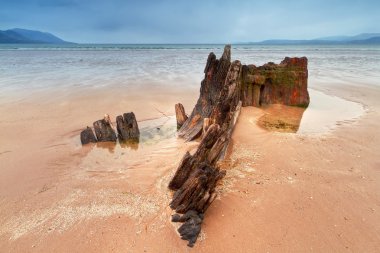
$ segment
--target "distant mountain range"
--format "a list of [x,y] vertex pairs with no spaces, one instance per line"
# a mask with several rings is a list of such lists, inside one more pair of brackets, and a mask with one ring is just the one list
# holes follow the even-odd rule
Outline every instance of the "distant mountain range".
[[[324,37],[308,40],[298,40],[278,39],[266,40],[258,42],[240,42],[235,44],[269,45],[321,45],[344,44],[380,44],[380,33],[364,33],[359,35],[351,36],[336,36]],[[0,30],[0,44],[66,44],[73,43],[65,41],[50,33],[17,28],[6,30],[4,31]]]
[[364,33],[359,35],[351,36],[338,36],[324,37],[308,40],[282,40],[280,39],[266,40],[259,42],[255,42],[241,43],[244,44],[271,45],[316,45],[347,44],[380,44],[380,33]]
[[70,43],[59,38],[50,33],[30,30],[22,29],[18,28],[14,28],[14,29],[5,30],[5,31],[0,30],[0,44],[14,44],[18,43],[27,44],[33,43],[54,44],[65,44]]

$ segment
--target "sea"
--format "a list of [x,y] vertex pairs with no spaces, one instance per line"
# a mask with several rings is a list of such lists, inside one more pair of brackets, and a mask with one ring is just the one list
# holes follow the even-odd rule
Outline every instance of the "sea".
[[[42,92],[52,92],[58,94],[79,92],[88,89],[97,89],[111,87],[125,87],[126,91],[130,87],[137,86],[143,83],[170,88],[187,86],[198,90],[204,74],[204,67],[209,53],[213,52],[220,58],[224,48],[224,44],[183,44],[179,45],[171,44],[69,44],[65,45],[15,44],[2,44],[0,48],[0,105],[5,102],[21,100]],[[380,85],[380,45],[236,45],[232,44],[232,59],[238,59],[244,64],[262,65],[267,62],[280,63],[286,56],[293,57],[307,56],[308,60],[309,78],[309,88],[318,90],[319,83],[334,83],[334,85]],[[320,93],[314,96],[320,98]]]
[[[176,79],[189,80],[189,85],[199,85],[199,81],[203,78],[203,71],[209,52],[214,52],[217,57],[221,55],[224,45],[169,45],[160,44],[156,45],[86,44],[48,45],[31,44],[27,45],[15,44],[0,44],[0,93],[3,94],[9,90],[17,91],[26,89],[31,90],[45,89],[50,87],[59,88],[70,88],[90,86],[106,86],[121,82],[125,85],[132,85],[136,82],[143,81],[161,81],[167,84],[176,85],[184,85],[175,83]],[[267,62],[279,63],[285,57],[306,56],[309,60],[309,85],[313,87],[314,81],[335,79],[338,83],[347,80],[380,85],[380,45],[363,46],[359,45],[292,45],[288,46],[256,45],[232,45],[232,59],[238,59],[244,64],[262,65]]]

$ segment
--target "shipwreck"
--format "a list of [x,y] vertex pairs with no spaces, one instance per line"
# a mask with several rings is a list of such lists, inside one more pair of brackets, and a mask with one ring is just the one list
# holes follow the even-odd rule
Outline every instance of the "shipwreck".
[[307,57],[291,58],[287,57],[279,64],[270,62],[262,66],[248,65],[242,65],[239,60],[231,61],[231,46],[226,44],[222,57],[218,60],[213,52],[209,54],[204,72],[204,78],[201,85],[199,98],[191,114],[187,116],[181,103],[175,106],[177,120],[178,136],[190,141],[200,138],[200,143],[194,154],[186,153],[183,157],[175,173],[168,186],[170,190],[174,191],[170,206],[175,212],[171,221],[184,223],[177,229],[182,239],[187,240],[190,247],[194,245],[200,232],[205,212],[216,197],[215,187],[227,172],[220,169],[218,163],[225,155],[233,129],[238,117],[242,106],[254,106],[258,107],[268,104],[282,104],[292,106],[307,107],[310,100],[307,85],[308,80]]

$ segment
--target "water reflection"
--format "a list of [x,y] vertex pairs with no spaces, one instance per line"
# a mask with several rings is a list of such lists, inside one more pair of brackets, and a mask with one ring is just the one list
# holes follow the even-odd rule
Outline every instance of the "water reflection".
[[132,150],[138,150],[139,146],[139,141],[133,140],[130,140],[126,141],[119,141],[119,144],[121,148],[128,148]]
[[334,129],[339,125],[346,123],[358,118],[364,113],[364,109],[361,104],[349,101],[338,97],[327,95],[321,92],[315,90],[309,89],[310,97],[310,105],[306,110],[303,108],[280,105],[270,105],[263,108],[265,114],[259,118],[258,123],[259,126],[270,131],[283,132],[302,134],[322,134],[330,131]]
[[98,148],[104,149],[110,151],[108,152],[113,154],[115,151],[115,147],[116,147],[115,143],[109,142],[97,142],[96,145],[97,149]]
[[[328,132],[345,122],[349,122],[359,117],[364,113],[363,105],[333,96],[327,95],[318,91],[310,89],[309,91],[311,99],[310,105],[307,109],[303,108],[276,104],[263,107],[264,113],[258,120],[258,125],[263,128],[271,131],[302,134],[322,134]],[[139,141],[131,141],[112,143],[97,143],[95,147],[101,149],[106,150],[113,155],[117,149],[119,153],[125,151],[135,152],[150,146],[155,146],[164,140],[175,139],[177,130],[175,116],[163,117],[158,119],[139,121],[140,135]]]
[[276,104],[274,105],[270,105],[263,107],[265,114],[261,117],[260,117],[258,121],[258,125],[266,129],[271,131],[296,133],[299,129],[302,117],[304,112],[305,112],[305,108],[293,107]]

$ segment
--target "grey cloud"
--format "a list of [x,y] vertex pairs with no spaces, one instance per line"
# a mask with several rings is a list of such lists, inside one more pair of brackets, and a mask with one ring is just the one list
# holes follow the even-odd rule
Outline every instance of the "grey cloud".
[[178,43],[197,42],[202,43],[248,41],[254,41],[274,38],[305,39],[329,35],[352,34],[363,32],[378,32],[380,1],[366,0],[328,0],[313,1],[309,0],[297,1],[293,0],[283,1],[278,0],[270,1],[250,1],[246,0],[236,1],[196,0],[192,1],[176,0],[178,1],[160,0],[153,1],[145,0],[138,1],[120,0],[50,0],[0,0],[0,29],[19,27],[48,31],[61,36],[67,40],[81,42],[96,42],[163,43]]

